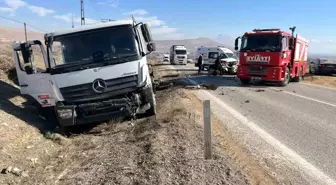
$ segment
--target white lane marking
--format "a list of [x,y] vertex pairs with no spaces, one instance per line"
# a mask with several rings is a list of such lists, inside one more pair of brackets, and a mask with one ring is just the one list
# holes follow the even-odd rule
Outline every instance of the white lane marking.
[[[224,109],[225,109],[242,123],[248,127],[257,134],[264,140],[275,148],[283,154],[289,160],[294,164],[298,165],[305,173],[318,180],[322,183],[324,184],[331,185],[336,185],[336,182],[324,173],[319,169],[307,161],[294,151],[283,144],[278,140],[269,134],[267,132],[251,121],[250,121],[244,116],[240,113],[210,93],[204,90],[200,90],[200,92],[205,94],[205,96],[219,105]],[[186,79],[190,82],[195,85],[198,83],[191,79]]]
[[301,84],[309,86],[320,87],[318,88],[323,88],[336,91],[336,88],[321,86],[322,85],[317,85],[303,82],[301,83],[299,84]]
[[331,103],[326,102],[312,98],[301,95],[294,93],[290,92],[280,89],[271,87],[271,89],[278,91],[282,91],[281,92],[289,94],[295,96],[306,99],[317,102],[323,104],[328,105],[334,107],[336,107],[336,105]]

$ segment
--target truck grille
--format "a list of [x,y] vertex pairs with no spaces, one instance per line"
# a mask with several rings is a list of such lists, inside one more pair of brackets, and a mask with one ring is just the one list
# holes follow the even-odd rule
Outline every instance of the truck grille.
[[60,88],[60,91],[65,101],[68,103],[84,102],[97,100],[106,99],[111,97],[115,97],[124,95],[137,89],[137,75],[133,75],[135,76],[131,76],[114,79],[106,80],[106,90],[102,93],[98,93],[94,91],[92,85],[94,83],[90,83],[78,85],[68,87]]
[[184,56],[177,56],[178,59],[184,59],[186,57]]
[[266,76],[268,71],[268,68],[267,67],[257,66],[249,66],[247,69],[247,74],[250,75],[262,76]]

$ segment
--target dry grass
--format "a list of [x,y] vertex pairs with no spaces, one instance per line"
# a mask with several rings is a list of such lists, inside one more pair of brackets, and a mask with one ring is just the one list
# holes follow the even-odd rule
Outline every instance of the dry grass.
[[319,76],[315,75],[314,77],[313,75],[311,76],[305,77],[304,81],[302,82],[306,83],[318,85],[332,88],[336,88],[336,76]]

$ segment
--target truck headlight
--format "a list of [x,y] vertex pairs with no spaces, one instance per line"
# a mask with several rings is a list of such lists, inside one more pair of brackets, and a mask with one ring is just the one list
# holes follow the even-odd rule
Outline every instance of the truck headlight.
[[[69,119],[73,117],[73,110],[71,109],[60,109],[62,110],[57,110],[58,116],[63,119]],[[74,113],[75,115],[75,112]]]

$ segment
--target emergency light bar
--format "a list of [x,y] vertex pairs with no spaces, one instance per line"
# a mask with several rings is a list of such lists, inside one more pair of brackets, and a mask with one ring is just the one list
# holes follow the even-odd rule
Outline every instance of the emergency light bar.
[[281,30],[276,28],[274,29],[254,29],[253,32],[261,32],[274,31],[279,31]]

